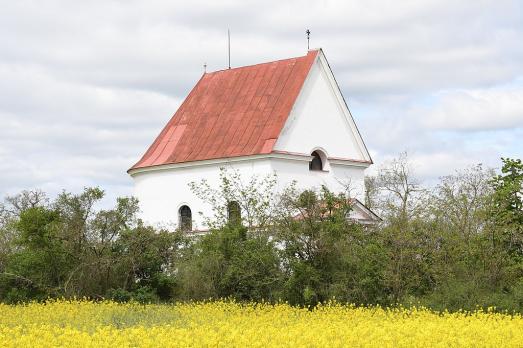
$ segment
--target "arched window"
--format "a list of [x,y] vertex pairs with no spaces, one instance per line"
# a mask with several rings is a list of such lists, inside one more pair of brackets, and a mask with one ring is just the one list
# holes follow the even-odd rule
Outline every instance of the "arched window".
[[227,212],[228,222],[234,225],[238,225],[241,224],[241,209],[239,204],[235,201],[230,201],[228,204],[227,208]]
[[182,231],[191,231],[192,229],[192,214],[191,209],[186,205],[184,205],[179,208],[179,226]]
[[314,171],[322,171],[323,169],[323,163],[320,154],[316,151],[315,151],[310,155],[314,157],[313,158],[309,164],[309,170]]

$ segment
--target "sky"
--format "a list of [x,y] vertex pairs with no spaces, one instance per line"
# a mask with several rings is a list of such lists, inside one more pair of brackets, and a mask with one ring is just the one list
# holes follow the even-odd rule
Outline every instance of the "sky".
[[26,189],[39,188],[53,195],[63,190],[77,192],[88,186],[99,186],[106,191],[108,200],[132,194],[132,180],[126,172],[143,154],[203,73],[203,65],[207,63],[207,72],[222,69],[227,66],[227,28],[231,29],[231,63],[233,67],[304,55],[307,48],[305,29],[311,29],[310,47],[323,49],[375,163],[371,172],[406,150],[417,176],[426,183],[435,182],[439,177],[477,163],[496,168],[500,166],[500,157],[523,158],[523,0],[518,0],[328,1],[191,1],[129,0],[57,1],[0,0],[0,197]]

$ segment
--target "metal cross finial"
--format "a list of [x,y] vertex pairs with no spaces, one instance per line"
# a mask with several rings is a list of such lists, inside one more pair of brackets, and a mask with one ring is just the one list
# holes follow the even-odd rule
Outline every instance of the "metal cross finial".
[[307,47],[308,51],[310,49],[309,45],[310,41],[310,33],[311,33],[309,29],[306,30],[307,38]]
[[207,66],[206,61],[203,65],[204,71],[205,74],[206,72],[206,70]]

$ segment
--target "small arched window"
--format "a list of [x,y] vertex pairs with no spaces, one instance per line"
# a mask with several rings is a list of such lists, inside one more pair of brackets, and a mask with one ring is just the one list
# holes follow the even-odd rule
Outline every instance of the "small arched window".
[[234,225],[238,225],[241,224],[241,208],[239,204],[235,201],[230,201],[227,206],[227,212],[228,222]]
[[314,171],[322,171],[323,169],[323,163],[320,155],[317,151],[313,151],[315,152],[312,152],[311,156],[313,156],[312,160],[309,163],[309,170]]
[[186,205],[184,205],[179,208],[179,226],[182,231],[191,231],[192,229],[192,213],[190,207]]

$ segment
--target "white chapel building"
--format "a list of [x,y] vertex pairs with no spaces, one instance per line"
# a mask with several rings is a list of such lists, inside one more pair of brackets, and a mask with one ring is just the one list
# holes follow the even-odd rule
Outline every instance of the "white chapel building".
[[220,168],[229,167],[246,177],[276,173],[280,185],[290,184],[295,179],[298,187],[316,189],[325,184],[333,192],[344,190],[343,183],[350,182],[356,196],[354,210],[351,217],[364,223],[375,221],[377,217],[362,204],[364,193],[364,170],[373,163],[322,50],[315,49],[300,57],[205,73],[143,156],[128,172],[134,181],[134,196],[138,197],[143,221],[155,224],[174,224],[185,226],[194,231],[204,231],[208,229],[199,213],[211,217],[211,209],[190,190],[189,183],[205,179],[218,189]]

